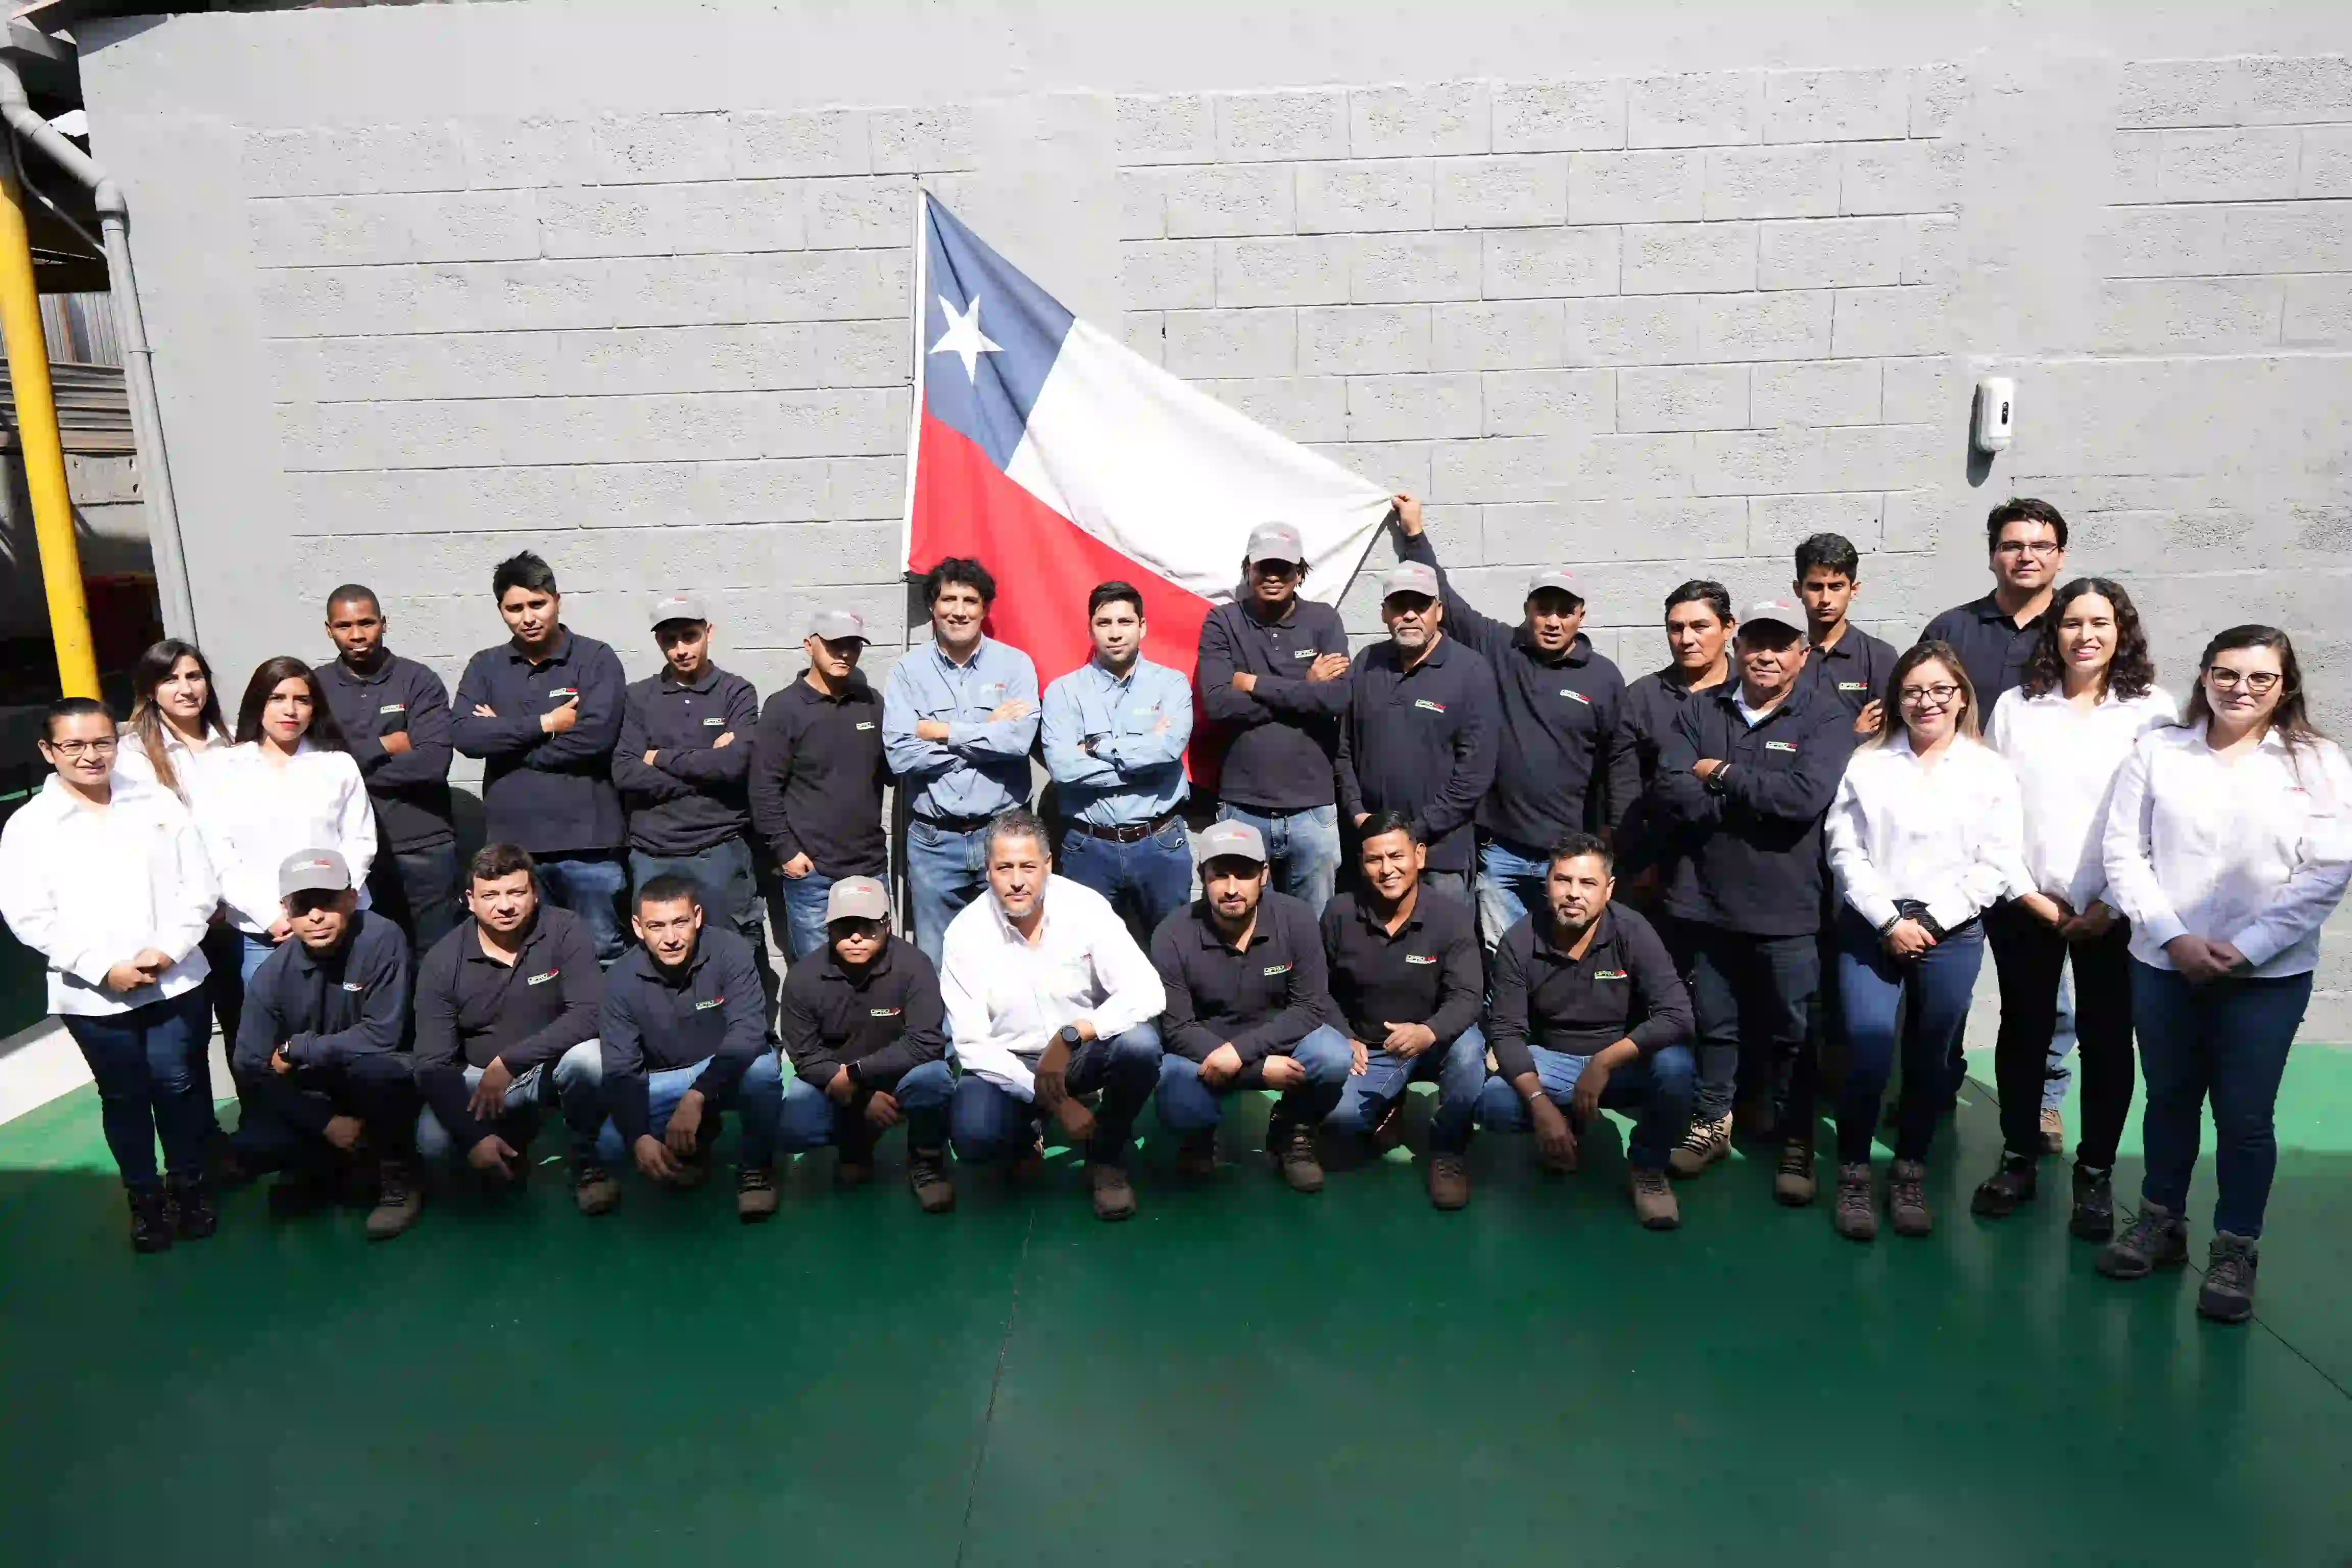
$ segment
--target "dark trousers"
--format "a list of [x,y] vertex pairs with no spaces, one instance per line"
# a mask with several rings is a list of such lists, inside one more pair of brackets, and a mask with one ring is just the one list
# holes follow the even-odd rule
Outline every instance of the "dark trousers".
[[1094,837],[1065,823],[1055,868],[1065,876],[1103,895],[1117,910],[1139,944],[1147,949],[1160,923],[1190,900],[1193,866],[1187,826],[1181,816],[1158,832],[1127,844]]
[[405,849],[382,851],[371,867],[367,886],[373,908],[400,928],[408,938],[416,963],[459,922],[457,848],[454,840]]
[[1965,1020],[1985,944],[1980,924],[1950,933],[1918,959],[1904,963],[1888,954],[1876,931],[1849,908],[1841,914],[1838,983],[1847,1055],[1846,1070],[1837,1097],[1838,1156],[1842,1164],[1869,1161],[1885,1085],[1899,1049],[1903,1073],[1895,1153],[1898,1160],[1925,1161],[1939,1117],[1952,1092],[1950,1047]]
[[2184,1210],[2198,1153],[2204,1109],[2209,1100],[2216,1130],[2216,1229],[2249,1238],[2260,1237],[2277,1160],[2274,1110],[2284,1066],[2313,991],[2312,973],[2267,979],[2226,979],[2192,986],[2179,973],[2132,962],[2134,1011],[2147,1090],[2143,1120],[2144,1198],[2178,1214]]
[[1820,980],[1816,936],[1755,936],[1692,922],[1676,922],[1676,940],[1685,956],[1696,1026],[1697,1079],[1693,1121],[1718,1121],[1730,1112],[1741,1090],[1753,1094],[1769,1091],[1785,1061],[1792,1063],[1789,1117],[1791,1127],[1811,1128],[1817,1075],[1808,1036],[1808,1009]]
[[353,1116],[363,1123],[371,1144],[383,1156],[404,1159],[412,1149],[419,1100],[406,1053],[365,1053],[341,1063],[297,1068],[282,1076],[268,1068],[238,1073],[242,1120],[234,1140],[239,1157],[257,1168],[332,1165],[340,1154],[322,1136],[329,1120],[337,1115]]
[[127,1188],[152,1192],[158,1184],[155,1143],[163,1143],[165,1168],[176,1178],[202,1175],[214,1123],[211,1105],[201,1086],[209,1079],[205,1067],[209,1034],[206,994],[201,985],[175,997],[110,1016],[64,1016],[61,1021],[90,1068],[100,1098],[103,1135]]
[[[1162,1049],[1155,1024],[1147,1021],[1113,1038],[1087,1041],[1072,1053],[1064,1080],[1070,1095],[1101,1091],[1095,1111],[1097,1129],[1085,1152],[1088,1162],[1124,1166],[1135,1121],[1158,1079]],[[975,1166],[1019,1158],[1033,1147],[1045,1114],[1035,1103],[976,1075],[968,1072],[958,1079],[950,1105],[950,1134],[958,1160]]]
[[2060,979],[2071,960],[2075,984],[2075,1027],[2082,1057],[2082,1116],[2077,1158],[2084,1166],[2103,1170],[2113,1165],[2133,1091],[2132,993],[2127,922],[2119,920],[2103,938],[2074,945],[2013,902],[1990,910],[1983,920],[2000,982],[2000,1020],[1996,1048],[1996,1079],[2005,1148],[2012,1154],[2031,1158],[2040,1153],[2039,1121],[2049,1068],[2049,1048],[2056,1028]]
[[[234,925],[223,919],[209,927],[199,946],[211,970],[205,989],[212,1018],[216,1021],[225,1051],[233,1051],[242,1013],[244,988],[242,968],[244,936]],[[219,1136],[209,1048],[199,1053],[196,1067],[198,1088],[214,1136]]]

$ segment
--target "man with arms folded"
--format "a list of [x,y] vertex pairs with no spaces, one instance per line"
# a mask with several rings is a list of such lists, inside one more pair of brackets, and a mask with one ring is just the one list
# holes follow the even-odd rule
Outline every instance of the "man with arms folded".
[[1884,720],[1883,696],[1898,656],[1895,648],[1852,624],[1849,612],[1858,589],[1860,555],[1852,542],[1840,534],[1827,532],[1811,535],[1796,547],[1793,589],[1805,615],[1808,653],[1803,679],[1830,695],[1853,715],[1856,736],[1875,734]]
[[1642,914],[1612,901],[1614,885],[1610,851],[1599,838],[1580,834],[1554,847],[1548,865],[1546,906],[1507,932],[1493,956],[1489,1034],[1498,1068],[1479,1099],[1479,1121],[1491,1131],[1534,1131],[1543,1163],[1554,1170],[1573,1171],[1578,1160],[1578,1137],[1601,1108],[1627,1110],[1637,1121],[1628,1149],[1633,1206],[1644,1227],[1665,1230],[1680,1225],[1679,1206],[1666,1174],[1667,1156],[1690,1119],[1694,1078],[1690,1000],[1663,942]]
[[1465,1154],[1479,1095],[1487,1078],[1486,1039],[1476,1024],[1484,992],[1482,957],[1470,909],[1420,884],[1426,854],[1415,824],[1402,813],[1375,814],[1361,826],[1359,863],[1362,889],[1336,895],[1319,921],[1335,1011],[1349,1030],[1352,1068],[1338,1106],[1325,1124],[1332,1130],[1369,1134],[1378,1148],[1393,1147],[1400,1138],[1403,1090],[1415,1079],[1435,1079],[1440,1099],[1430,1126],[1426,1177],[1431,1201],[1439,1209],[1459,1209],[1469,1198]]
[[1691,579],[1671,591],[1664,602],[1664,627],[1670,663],[1629,683],[1622,704],[1612,753],[1630,757],[1639,791],[1624,796],[1612,790],[1608,804],[1609,836],[1625,879],[1618,897],[1655,918],[1662,912],[1650,791],[1659,773],[1659,755],[1680,711],[1701,694],[1735,679],[1727,650],[1737,627],[1727,591],[1719,582]]
[[843,1186],[861,1185],[872,1178],[875,1145],[885,1132],[902,1122],[907,1126],[908,1184],[924,1213],[951,1209],[956,1195],[946,1168],[947,1119],[953,1079],[947,1062],[944,1006],[935,969],[918,949],[891,933],[887,889],[876,878],[849,877],[834,883],[827,896],[827,947],[795,963],[786,979],[781,1019],[783,1046],[796,1075],[784,1090],[778,1141],[786,1152],[806,1152],[832,1143],[840,1151],[835,1181]]
[[[1136,1200],[1125,1166],[1133,1123],[1159,1076],[1161,1040],[1153,1022],[1166,1003],[1160,978],[1109,904],[1091,889],[1053,873],[1045,827],[1027,808],[1014,808],[997,817],[985,833],[986,894],[958,915],[947,934],[940,984],[959,1077],[950,1108],[950,1134],[958,1157],[967,1164],[1005,1163],[1017,1178],[1042,1166],[1041,1119],[1050,1113],[1073,1142],[1084,1147],[1094,1212],[1104,1220],[1123,1220],[1135,1213]],[[1101,1100],[1090,1110],[1081,1100],[1098,1091]]]
[[751,809],[758,836],[767,846],[780,881],[771,921],[788,958],[797,962],[825,945],[827,893],[835,879],[848,876],[884,877],[887,869],[882,808],[890,770],[884,755],[883,701],[858,668],[867,642],[860,616],[835,605],[814,614],[803,646],[809,667],[785,689],[771,696],[761,713],[751,776]]
[[1315,1144],[1315,1130],[1337,1103],[1351,1064],[1347,1039],[1328,1022],[1332,1011],[1317,917],[1302,901],[1270,889],[1263,839],[1248,823],[1214,823],[1199,837],[1203,898],[1170,917],[1154,935],[1151,956],[1167,994],[1157,1109],[1161,1126],[1182,1136],[1179,1170],[1194,1176],[1213,1173],[1223,1099],[1235,1091],[1265,1088],[1283,1091],[1269,1119],[1265,1146],[1271,1162],[1294,1191],[1318,1193],[1325,1179]]

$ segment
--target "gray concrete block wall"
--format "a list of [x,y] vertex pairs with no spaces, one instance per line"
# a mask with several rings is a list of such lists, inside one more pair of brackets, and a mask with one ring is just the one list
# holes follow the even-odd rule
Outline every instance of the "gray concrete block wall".
[[[1362,12],[1316,0],[1276,27],[1238,0],[1202,0],[1187,26],[1142,34],[1117,7],[800,7],[719,0],[646,48],[642,20],[619,7],[520,0],[499,7],[382,8],[99,24],[83,42],[95,143],[130,192],[205,637],[228,670],[285,647],[321,650],[313,601],[333,581],[368,576],[385,595],[400,645],[447,671],[500,632],[486,592],[490,563],[528,542],[556,563],[576,623],[653,668],[635,602],[650,589],[700,584],[725,603],[724,658],[766,687],[791,677],[798,617],[817,595],[845,595],[898,643],[906,605],[895,571],[907,421],[909,216],[918,175],[1039,280],[1150,358],[1381,483],[1420,491],[1465,595],[1505,613],[1532,563],[1567,563],[1589,586],[1594,639],[1633,671],[1660,660],[1659,600],[1685,576],[1720,575],[1742,600],[1783,588],[1795,540],[1834,528],[1865,550],[1863,619],[1895,641],[1984,584],[1980,519],[2006,493],[2043,493],[2076,521],[2072,568],[2123,576],[2147,608],[2168,684],[2178,689],[2204,634],[2241,618],[2283,621],[2305,645],[2324,718],[2352,727],[2352,644],[2329,614],[2352,572],[2352,80],[2336,6],[2299,0],[2248,16],[2178,1],[2067,0],[1954,15],[1679,1],[1542,14],[1495,0]],[[1972,384],[1986,373],[2018,378],[2017,445],[1985,463],[1966,444]],[[1360,638],[1377,627],[1361,582],[1346,605]]]

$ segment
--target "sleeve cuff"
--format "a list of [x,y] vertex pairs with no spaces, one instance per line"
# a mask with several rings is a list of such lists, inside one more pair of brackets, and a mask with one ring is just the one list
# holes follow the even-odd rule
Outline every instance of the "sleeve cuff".
[[2189,933],[2172,910],[2168,909],[2134,922],[2160,949],[2176,938]]
[[1848,898],[1848,903],[1874,931],[1883,929],[1896,917],[1898,911],[1892,899],[1880,895],[1872,895],[1859,899]]
[[2259,968],[2292,944],[2273,924],[2257,920],[2227,940],[2246,960],[2251,968]]

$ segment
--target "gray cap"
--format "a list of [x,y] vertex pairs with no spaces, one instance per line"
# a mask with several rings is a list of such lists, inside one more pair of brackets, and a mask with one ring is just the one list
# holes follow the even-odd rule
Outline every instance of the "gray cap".
[[1778,623],[1801,635],[1807,628],[1807,621],[1803,612],[1788,601],[1775,599],[1758,602],[1748,607],[1743,625],[1752,626],[1760,623]]
[[1583,596],[1570,572],[1563,568],[1541,568],[1533,573],[1528,579],[1525,596],[1531,597],[1538,592],[1548,590],[1557,591],[1567,595],[1581,603]]
[[1252,564],[1265,561],[1279,561],[1303,564],[1307,559],[1299,529],[1290,523],[1267,522],[1255,526],[1248,536],[1245,560]]
[[278,874],[279,898],[283,899],[303,891],[342,891],[352,888],[352,879],[346,859],[335,849],[301,849],[282,861]]
[[1239,857],[1263,864],[1266,859],[1263,838],[1258,829],[1245,823],[1228,820],[1214,823],[1195,837],[1195,845],[1199,861],[1203,865],[1221,857]]
[[655,597],[648,605],[649,626],[657,627],[666,622],[677,621],[708,622],[709,617],[699,595],[689,592],[681,592]]
[[1433,600],[1440,598],[1439,580],[1435,570],[1423,563],[1407,561],[1400,563],[1389,571],[1381,580],[1382,599],[1400,594],[1416,595]]
[[809,634],[825,641],[835,641],[855,638],[862,642],[869,640],[865,633],[862,617],[853,611],[837,606],[825,606],[814,611],[809,625]]
[[852,876],[835,881],[828,891],[824,918],[827,922],[848,919],[886,921],[889,911],[888,897],[883,884],[874,877]]

